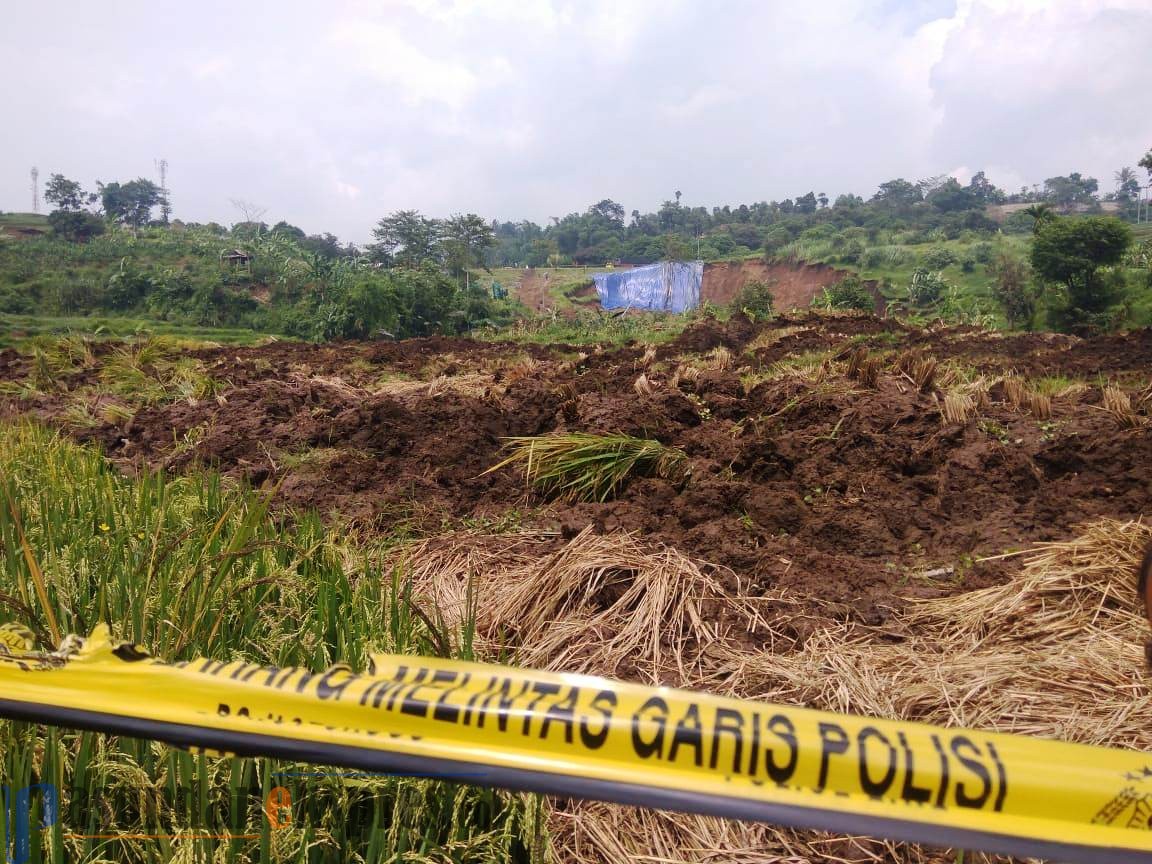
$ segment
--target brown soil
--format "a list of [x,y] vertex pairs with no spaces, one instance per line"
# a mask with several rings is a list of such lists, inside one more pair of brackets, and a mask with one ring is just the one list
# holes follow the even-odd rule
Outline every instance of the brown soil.
[[[72,432],[101,444],[112,459],[129,469],[147,465],[178,471],[202,462],[258,485],[280,480],[283,503],[316,508],[382,531],[405,525],[433,530],[462,519],[498,519],[516,511],[519,519],[573,535],[590,524],[597,532],[633,531],[673,546],[690,556],[730,567],[746,592],[785,587],[827,613],[876,624],[902,596],[953,593],[1000,581],[1016,569],[1015,559],[976,560],[1072,533],[1077,522],[1102,515],[1131,518],[1147,513],[1152,492],[1152,440],[1145,402],[1132,390],[1141,425],[1125,430],[1101,406],[1100,378],[1144,388],[1152,361],[1152,330],[1088,340],[1046,335],[1005,336],[961,328],[916,331],[890,319],[806,314],[764,322],[700,320],[643,366],[643,345],[595,352],[575,361],[570,346],[532,347],[454,339],[315,346],[287,344],[195,351],[213,377],[229,382],[220,399],[145,407],[129,420]],[[499,458],[502,437],[563,431],[626,432],[683,448],[691,460],[691,478],[681,487],[656,479],[636,479],[617,500],[601,504],[550,504],[529,493],[513,470],[485,473]],[[1080,393],[1054,399],[1051,419],[1041,422],[1003,402],[1003,388],[990,383],[978,415],[962,424],[942,423],[940,390],[922,391],[892,365],[897,353],[909,349],[991,376],[1015,369],[1030,376],[1079,376],[1090,385]],[[844,360],[828,361],[822,381],[768,372],[778,362],[819,350],[844,359],[858,346],[871,347],[884,366],[874,389],[847,375]],[[32,414],[56,423],[77,386],[96,379],[91,369],[63,382],[64,391],[0,405],[0,414]],[[24,380],[34,372],[22,355],[0,351],[0,380]],[[671,381],[681,362],[703,370],[696,380]],[[807,626],[792,611],[778,624],[802,636]],[[642,369],[656,389],[639,396],[632,386]],[[733,353],[725,370],[706,353],[723,346]],[[950,566],[953,575],[923,576]]]
[[[824,289],[843,280],[848,273],[825,264],[814,264],[783,262],[768,263],[761,260],[748,260],[740,262],[726,262],[705,265],[701,294],[702,300],[717,306],[725,306],[731,303],[748,281],[761,280],[771,284],[776,308],[783,310],[808,308]],[[864,283],[875,296],[877,315],[885,312],[885,303],[873,281]]]

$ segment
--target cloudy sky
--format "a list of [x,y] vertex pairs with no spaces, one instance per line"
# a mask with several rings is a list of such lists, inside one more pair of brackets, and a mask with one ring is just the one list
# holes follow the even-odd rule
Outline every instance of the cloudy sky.
[[779,199],[813,191],[870,195],[882,180],[983,171],[1009,190],[1074,170],[1093,175],[1110,191],[1114,169],[1135,163],[1152,144],[1152,1],[1142,0],[430,0],[220,2],[38,0],[4,5],[0,41],[6,72],[0,91],[0,210],[30,209],[29,168],[61,173],[85,183],[156,176],[155,159],[166,158],[175,217],[230,223],[241,218],[230,198],[266,207],[265,217],[363,242],[377,218],[395,209],[416,208],[437,217],[458,211],[542,222],[609,196],[631,209],[652,210],[679,188],[687,205]]

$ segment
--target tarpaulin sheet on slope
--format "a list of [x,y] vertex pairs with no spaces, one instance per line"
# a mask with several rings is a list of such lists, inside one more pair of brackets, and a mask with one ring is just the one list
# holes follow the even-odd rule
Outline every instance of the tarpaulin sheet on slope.
[[694,309],[699,305],[704,263],[698,262],[662,262],[625,271],[595,274],[594,279],[601,306],[605,309],[629,308],[652,311],[683,312]]

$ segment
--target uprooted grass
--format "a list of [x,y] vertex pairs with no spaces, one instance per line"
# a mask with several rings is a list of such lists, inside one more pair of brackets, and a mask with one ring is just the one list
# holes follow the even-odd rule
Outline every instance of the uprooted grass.
[[689,471],[688,458],[682,450],[664,445],[657,441],[624,435],[596,435],[585,433],[556,433],[542,436],[513,437],[506,439],[505,449],[510,455],[483,473],[488,473],[510,466],[522,467],[528,483],[547,495],[569,501],[607,501],[619,493],[631,477],[652,476],[678,483],[685,479]]

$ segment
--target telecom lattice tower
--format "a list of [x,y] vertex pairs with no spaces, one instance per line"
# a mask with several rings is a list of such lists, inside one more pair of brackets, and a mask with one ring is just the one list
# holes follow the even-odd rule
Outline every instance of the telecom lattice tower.
[[32,198],[32,212],[38,214],[39,212],[39,183],[38,185],[39,172],[37,166],[32,166],[30,174],[31,178]]
[[158,170],[160,179],[160,185],[163,197],[161,201],[161,216],[163,224],[168,224],[170,215],[170,204],[168,200],[168,193],[166,180],[167,174],[168,164],[167,160],[162,158],[155,163]]

